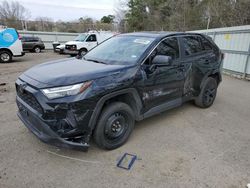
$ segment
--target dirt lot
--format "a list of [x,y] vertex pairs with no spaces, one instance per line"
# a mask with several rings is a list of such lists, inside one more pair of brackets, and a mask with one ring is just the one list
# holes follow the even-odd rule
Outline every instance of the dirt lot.
[[[16,115],[15,94],[14,83],[16,79],[23,71],[32,66],[50,60],[68,57],[47,52],[39,54],[33,54],[29,53],[9,64],[0,64],[0,83],[8,84],[0,87],[0,188],[13,188],[72,187],[76,188],[91,187],[143,187],[198,188],[203,187],[236,188],[245,187],[250,181],[250,83],[225,76],[219,88],[217,98],[214,105],[208,109],[200,109],[189,103],[181,107],[137,123],[135,129],[128,142],[122,147],[113,151],[104,151],[99,149],[92,143],[88,153],[57,148],[42,143],[26,129]],[[136,161],[130,172],[116,167],[117,160],[126,152],[135,154],[141,159]]]

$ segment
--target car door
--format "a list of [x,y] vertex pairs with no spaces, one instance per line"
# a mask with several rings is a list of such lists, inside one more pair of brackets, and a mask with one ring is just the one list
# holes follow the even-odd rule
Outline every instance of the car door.
[[189,36],[184,36],[180,38],[182,45],[182,49],[185,59],[185,64],[187,64],[191,65],[191,69],[190,73],[184,83],[184,95],[190,96],[194,95],[195,96],[199,95],[200,85],[205,75],[209,73],[212,69],[211,63],[215,62],[216,56],[211,47],[206,46],[210,44],[205,44],[203,45],[201,36],[197,35],[191,35]]
[[35,43],[35,41],[34,37],[25,37],[25,41],[23,45],[23,48],[26,50],[32,50]]
[[[144,106],[144,110],[147,111],[153,108],[161,105],[168,104],[175,101],[179,101],[179,104],[182,96],[183,89],[184,71],[183,67],[179,64],[181,57],[179,45],[179,41],[177,37],[168,37],[160,42],[155,49],[144,63],[142,67],[143,67],[145,73],[145,77],[142,91],[142,95]],[[152,63],[152,59],[157,55],[164,55],[172,57],[172,63],[169,65],[156,67],[151,71]]]
[[86,40],[88,48],[88,50],[92,49],[93,48],[98,44],[97,41],[97,36],[95,34],[91,34],[91,36],[90,34]]
[[21,39],[23,48],[23,50],[28,50],[28,39],[30,38],[26,37],[22,37]]

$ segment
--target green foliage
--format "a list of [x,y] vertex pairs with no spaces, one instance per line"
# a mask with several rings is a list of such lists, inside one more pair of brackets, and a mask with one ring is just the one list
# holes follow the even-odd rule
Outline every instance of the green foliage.
[[156,30],[161,30],[184,31],[188,30],[205,29],[208,25],[210,28],[221,27],[225,27],[232,26],[250,24],[250,0],[129,0],[127,5],[129,9],[125,17],[128,31]]
[[104,23],[109,23],[107,24],[113,23],[113,22],[115,18],[115,16],[113,15],[107,15],[109,16],[104,16],[101,18],[101,22]]

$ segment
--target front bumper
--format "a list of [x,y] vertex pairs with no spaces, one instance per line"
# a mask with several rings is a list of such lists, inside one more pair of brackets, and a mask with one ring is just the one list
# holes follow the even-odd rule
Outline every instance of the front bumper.
[[64,49],[64,52],[65,54],[76,55],[79,53],[77,50],[72,50]]
[[42,120],[36,113],[36,112],[25,103],[18,97],[17,98],[17,103],[19,110],[17,114],[20,119],[28,129],[42,141],[49,144],[59,147],[81,150],[82,151],[87,151],[89,147],[90,146],[86,143],[82,143],[72,142],[60,137],[44,122]]

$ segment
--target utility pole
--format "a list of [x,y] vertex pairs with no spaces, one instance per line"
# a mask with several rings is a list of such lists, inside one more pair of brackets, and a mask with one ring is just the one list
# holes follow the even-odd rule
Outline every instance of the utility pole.
[[183,0],[183,31],[187,30],[186,29],[185,25],[186,25],[185,14],[186,10],[185,12],[186,8],[185,5],[186,7],[185,0]]

